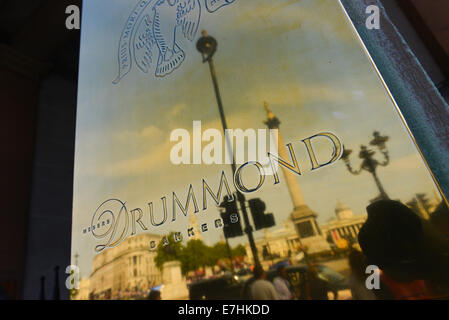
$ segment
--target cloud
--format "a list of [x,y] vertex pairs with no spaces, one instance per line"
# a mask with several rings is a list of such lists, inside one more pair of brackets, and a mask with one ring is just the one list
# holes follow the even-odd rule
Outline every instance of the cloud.
[[354,36],[345,20],[342,10],[336,1],[320,0],[305,1],[301,0],[292,0],[281,3],[269,1],[270,2],[259,3],[256,7],[250,2],[241,1],[239,10],[245,13],[236,17],[229,27],[235,29],[241,29],[243,24],[246,27],[247,22],[258,18],[265,26],[252,31],[272,32],[270,33],[279,34],[303,28],[319,33],[325,33],[327,37],[335,37],[346,42],[350,42],[354,40]]
[[147,139],[158,140],[162,137],[162,131],[158,128],[155,126],[151,125],[147,127],[146,127],[139,131],[135,131],[127,130],[121,131],[115,134],[115,138],[120,142],[124,143],[128,143],[132,141],[143,139]]
[[260,97],[265,97],[263,98],[271,103],[281,106],[290,106],[294,107],[310,103],[321,102],[335,103],[339,102],[344,103],[352,100],[352,93],[347,91],[339,90],[333,87],[320,84],[306,83],[293,83],[289,82],[285,83],[265,83],[265,85],[253,88],[248,94],[249,103],[260,104]]
[[185,109],[186,109],[186,105],[184,103],[180,103],[175,105],[169,110],[170,117],[176,117],[180,116]]
[[[169,141],[170,134],[167,134],[167,139],[163,139],[155,142],[151,148],[142,154],[127,159],[114,162],[111,158],[109,163],[99,165],[91,172],[97,175],[109,177],[134,176],[156,172],[163,170],[170,170],[171,165],[170,160],[170,154],[171,148],[177,143]],[[153,139],[155,136],[162,137],[162,131],[153,126],[149,126],[138,132],[126,131],[120,133],[116,137],[125,145],[129,145],[138,143],[139,139]],[[244,128],[248,125],[246,120],[251,115],[251,111],[243,111],[230,114],[227,118],[228,123],[233,123],[232,128]],[[222,131],[221,121],[219,117],[207,122],[202,122],[202,131],[212,128]],[[193,126],[182,128],[187,130],[192,138],[193,135]],[[180,109],[175,106],[175,110]]]
[[423,167],[424,163],[423,161],[418,154],[414,153],[394,160],[384,169],[392,172],[403,171],[407,171],[411,172],[417,170],[421,170]]
[[144,154],[137,157],[116,162],[112,162],[96,168],[95,173],[102,176],[111,177],[125,176],[128,177],[146,174],[154,172],[159,168],[165,165],[169,159],[169,154],[171,146],[168,144],[164,143]]

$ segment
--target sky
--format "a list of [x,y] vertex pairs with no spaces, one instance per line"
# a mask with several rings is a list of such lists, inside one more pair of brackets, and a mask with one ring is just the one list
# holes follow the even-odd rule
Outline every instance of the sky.
[[[222,129],[208,66],[203,63],[195,45],[203,28],[218,41],[218,48],[214,60],[226,117],[229,128],[264,129],[265,112],[262,103],[267,100],[272,111],[281,120],[280,131],[286,144],[291,142],[304,175],[297,177],[306,202],[318,215],[318,222],[323,223],[335,216],[334,210],[338,200],[346,204],[357,214],[364,213],[369,200],[379,195],[374,180],[366,171],[358,176],[350,175],[342,160],[318,170],[310,171],[310,163],[302,140],[319,132],[331,132],[337,135],[346,147],[354,150],[351,159],[354,168],[358,168],[360,160],[357,156],[360,145],[369,143],[375,130],[390,137],[387,146],[392,161],[386,168],[379,168],[378,175],[390,197],[406,202],[419,192],[427,193],[431,199],[436,196],[434,184],[396,109],[337,0],[239,0],[212,13],[202,10],[200,28],[193,42],[185,38],[178,29],[176,40],[185,53],[185,60],[179,68],[165,78],[155,78],[153,69],[146,74],[133,65],[131,71],[117,84],[112,83],[118,73],[117,53],[122,28],[138,0],[88,0],[83,6],[76,142],[72,245],[72,256],[77,252],[82,275],[89,276],[96,242],[92,235],[82,235],[82,229],[89,225],[96,208],[107,199],[116,198],[126,202],[127,209],[142,208],[148,222],[148,203],[153,201],[155,212],[161,212],[161,197],[167,196],[169,217],[171,217],[171,195],[174,191],[183,202],[186,198],[190,183],[202,208],[202,177],[216,190],[223,169],[232,182],[230,165],[173,165],[170,161],[170,150],[176,144],[169,139],[172,130],[183,128],[191,132],[193,121],[201,121],[203,130],[210,128]],[[260,197],[267,203],[267,212],[273,212],[279,229],[292,211],[292,202],[281,173],[281,183],[274,185],[272,177],[268,176],[262,188],[246,198]],[[147,232],[160,234],[185,230],[189,219],[179,214],[175,223],[169,223],[159,228],[151,228]],[[211,222],[220,215],[209,197],[209,208],[196,214],[200,223]],[[210,231],[202,236],[209,245],[219,240],[219,232]],[[329,146],[324,144],[317,147],[317,155],[324,159]],[[244,236],[230,241],[233,245],[247,241]],[[254,181],[249,170],[247,181]]]

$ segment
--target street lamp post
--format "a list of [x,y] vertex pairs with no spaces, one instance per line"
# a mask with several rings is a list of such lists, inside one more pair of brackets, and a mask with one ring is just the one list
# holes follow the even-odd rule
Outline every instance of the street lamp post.
[[366,171],[370,173],[373,177],[380,193],[379,198],[387,200],[390,199],[386,192],[377,175],[377,170],[378,166],[387,166],[390,160],[388,151],[385,145],[389,138],[388,136],[381,136],[379,132],[375,131],[373,134],[374,138],[370,141],[370,145],[377,147],[385,159],[381,162],[377,161],[373,156],[377,153],[369,149],[364,145],[360,146],[359,158],[363,160],[358,170],[353,169],[350,163],[349,157],[352,152],[352,150],[344,148],[342,156],[342,160],[344,161],[349,172],[355,175],[359,175],[362,171]]
[[[222,102],[217,79],[213,59],[213,55],[215,54],[217,47],[217,41],[212,37],[207,35],[207,33],[204,29],[202,32],[202,37],[198,40],[196,45],[197,49],[202,55],[203,63],[208,62],[217,102],[221,120],[224,133],[225,133],[226,141],[230,154],[232,154],[232,160],[231,164],[233,175],[234,177],[236,170],[236,166],[231,143],[228,136],[226,135],[227,125]],[[237,200],[239,201],[245,226],[244,230],[247,235],[253,256],[255,266],[261,266],[256,247],[253,235],[253,229],[249,221],[245,200],[245,196],[237,189]]]

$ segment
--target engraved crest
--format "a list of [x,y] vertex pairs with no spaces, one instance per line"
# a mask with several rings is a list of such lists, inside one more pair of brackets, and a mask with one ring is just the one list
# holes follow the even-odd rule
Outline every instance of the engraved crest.
[[[118,50],[119,75],[112,83],[116,84],[131,71],[134,63],[142,72],[149,73],[154,67],[154,76],[163,77],[171,73],[181,65],[185,58],[185,53],[177,41],[178,29],[182,30],[181,34],[188,40],[193,41],[198,31],[200,23],[202,10],[202,0],[140,0],[131,13],[127,20],[121,35]],[[204,0],[206,11],[212,13],[224,6],[234,3],[236,0]]]

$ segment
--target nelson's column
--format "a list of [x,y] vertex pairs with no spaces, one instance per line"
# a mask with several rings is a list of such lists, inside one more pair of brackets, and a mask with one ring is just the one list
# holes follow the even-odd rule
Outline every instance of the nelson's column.
[[[302,245],[307,248],[307,253],[313,253],[331,250],[329,244],[324,238],[316,220],[317,214],[310,209],[305,202],[296,176],[285,167],[281,166],[287,185],[293,204],[293,211],[290,216],[291,221],[292,220]],[[280,121],[269,108],[268,104],[265,101],[264,106],[267,113],[267,118],[264,122],[268,127],[270,129],[278,129],[278,140],[277,142],[278,156],[284,160],[289,161],[290,157],[287,152],[282,136],[279,130]]]

